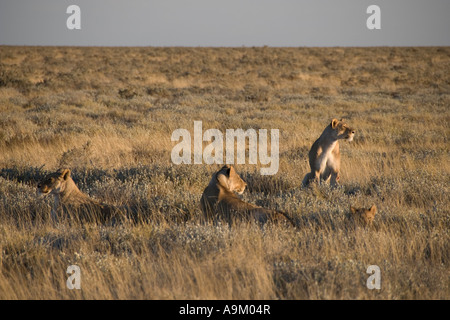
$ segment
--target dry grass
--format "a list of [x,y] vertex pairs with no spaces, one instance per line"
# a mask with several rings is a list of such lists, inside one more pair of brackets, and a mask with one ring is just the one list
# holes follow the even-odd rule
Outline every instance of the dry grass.
[[[0,299],[450,299],[449,194],[450,48],[86,48],[0,47],[0,279]],[[172,130],[179,128],[193,130],[193,120],[203,120],[203,129],[252,128],[280,129],[280,169],[276,176],[260,176],[257,166],[239,165],[237,170],[249,185],[245,200],[289,212],[296,220],[299,227],[239,225],[235,228],[199,224],[199,198],[216,166],[198,165],[173,165],[170,159]],[[78,223],[54,225],[49,219],[51,199],[42,200],[35,197],[35,185],[42,175],[61,166],[70,167],[78,187],[91,196],[105,202],[138,206],[142,215],[141,223],[118,226],[82,225]],[[341,187],[333,190],[325,186],[301,190],[300,183],[308,169],[307,152],[332,117],[343,117],[358,130],[353,143],[341,143],[342,165]],[[372,228],[356,227],[348,218],[349,206],[369,206],[374,202],[379,210]],[[82,290],[66,289],[66,268],[72,264],[80,265],[82,275]],[[368,265],[378,265],[382,271],[381,290],[366,289]]]

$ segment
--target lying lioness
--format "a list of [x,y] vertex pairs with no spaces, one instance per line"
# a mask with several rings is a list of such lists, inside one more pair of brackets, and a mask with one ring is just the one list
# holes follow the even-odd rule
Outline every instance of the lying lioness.
[[201,207],[205,220],[211,220],[215,223],[220,220],[224,220],[231,226],[235,220],[255,220],[260,223],[264,224],[269,221],[286,221],[295,226],[294,222],[289,216],[284,213],[267,209],[245,202],[238,197],[234,192],[242,195],[247,185],[236,172],[234,168],[229,165],[224,165],[218,172],[214,173],[209,184],[204,191],[201,200]]
[[54,203],[51,212],[52,218],[56,223],[61,213],[81,221],[98,222],[108,222],[115,223],[123,218],[122,212],[118,208],[98,202],[87,195],[80,191],[71,177],[71,173],[70,169],[61,169],[56,172],[49,174],[37,184],[37,193],[40,195],[53,195],[54,199]]

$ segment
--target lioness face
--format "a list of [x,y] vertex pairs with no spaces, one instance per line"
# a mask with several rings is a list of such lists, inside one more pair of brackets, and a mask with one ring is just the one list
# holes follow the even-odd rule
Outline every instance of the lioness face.
[[367,224],[371,224],[377,211],[376,205],[372,205],[371,208],[367,209],[363,208],[355,208],[351,206],[350,208],[352,215],[354,218],[363,222],[367,225]]
[[70,169],[64,169],[48,175],[38,183],[37,188],[37,192],[39,195],[58,194],[64,190],[66,181],[70,176]]
[[334,130],[336,134],[336,138],[339,139],[344,139],[350,142],[353,140],[355,132],[356,131],[341,120],[333,119],[331,123],[331,126]]
[[220,185],[232,192],[235,192],[239,194],[243,194],[247,185],[236,172],[233,167],[229,165],[225,165],[217,174],[216,178]]

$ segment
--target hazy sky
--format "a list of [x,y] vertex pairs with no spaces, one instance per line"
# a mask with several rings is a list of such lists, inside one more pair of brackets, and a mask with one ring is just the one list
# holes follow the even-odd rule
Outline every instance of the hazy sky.
[[[450,0],[262,0],[92,0],[0,0],[0,44],[14,45],[161,46],[364,46],[450,46]],[[65,24],[70,15],[66,13],[67,6],[75,4],[81,8],[81,30],[69,30]],[[369,30],[365,24],[370,15],[366,13],[367,7],[374,4],[381,8],[381,30]]]

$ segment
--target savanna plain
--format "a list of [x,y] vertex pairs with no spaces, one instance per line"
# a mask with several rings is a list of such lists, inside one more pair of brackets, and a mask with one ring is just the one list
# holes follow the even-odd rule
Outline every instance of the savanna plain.
[[[400,48],[135,48],[21,47],[1,46],[0,51],[0,299],[450,299],[449,125],[450,121],[450,47]],[[259,165],[242,164],[234,166],[248,186],[243,195],[245,201],[286,212],[295,220],[297,227],[279,224],[238,223],[230,228],[225,224],[201,223],[200,198],[212,175],[221,165],[191,164],[174,165],[171,160],[171,133],[182,127],[192,133],[194,121],[202,121],[203,129],[279,129],[279,171],[273,176],[261,176]],[[93,198],[112,205],[138,207],[140,220],[114,225],[65,221],[56,223],[49,217],[53,198],[36,196],[36,183],[46,174],[61,168],[70,168],[77,187]],[[357,131],[352,142],[340,141],[341,169],[340,185],[334,189],[325,184],[302,188],[301,181],[309,169],[308,150],[333,118],[342,118]],[[350,205],[369,208],[373,203],[379,208],[371,227],[360,226],[350,219]],[[81,269],[81,290],[66,288],[67,267],[75,264]],[[369,290],[366,285],[369,265],[378,265],[381,271],[381,289]]]

